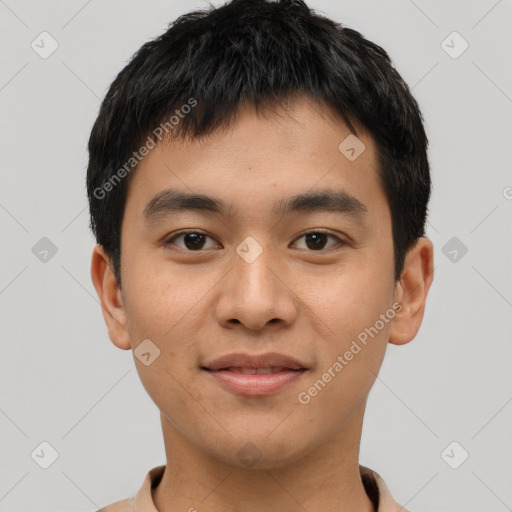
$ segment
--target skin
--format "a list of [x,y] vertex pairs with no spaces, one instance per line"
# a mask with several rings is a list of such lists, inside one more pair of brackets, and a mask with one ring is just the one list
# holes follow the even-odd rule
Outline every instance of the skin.
[[[159,512],[190,510],[191,506],[202,512],[225,511],[374,511],[360,479],[358,461],[363,418],[368,395],[379,371],[388,343],[405,344],[414,338],[420,326],[433,273],[433,247],[430,240],[422,237],[408,253],[401,279],[395,283],[390,211],[376,171],[376,147],[371,135],[357,130],[366,150],[354,161],[349,161],[337,147],[351,133],[344,123],[305,97],[297,97],[289,114],[256,113],[253,107],[245,104],[234,124],[200,140],[161,142],[140,164],[129,187],[122,226],[121,267],[122,289],[115,280],[108,257],[100,245],[93,250],[91,272],[111,341],[122,350],[134,349],[147,338],[160,349],[160,356],[147,366],[134,358],[143,386],[160,411],[168,466],[160,483],[152,492]],[[243,397],[225,390],[199,367],[206,362],[231,352],[278,352],[298,358],[309,369],[297,382],[275,394],[261,397]],[[270,211],[275,202],[292,195],[326,188],[346,191],[368,207],[364,218],[326,211],[276,216]],[[229,204],[229,215],[191,211],[164,215],[149,225],[142,214],[147,203],[158,193],[170,187],[214,196]],[[356,336],[399,302],[402,308],[307,405],[299,402],[298,394],[309,389],[350,347]],[[206,235],[202,250],[188,249],[183,236],[174,239],[174,246],[164,243],[181,230],[196,230]],[[264,251],[250,264],[238,255],[235,248],[250,235]],[[331,235],[320,250],[309,247],[303,233],[326,229]],[[262,457],[249,468],[236,453],[248,443]]]

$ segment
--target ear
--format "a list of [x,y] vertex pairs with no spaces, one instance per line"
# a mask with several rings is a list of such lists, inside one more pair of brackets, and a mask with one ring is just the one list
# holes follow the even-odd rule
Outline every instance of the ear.
[[391,325],[389,342],[398,345],[403,345],[414,339],[420,327],[424,314],[427,295],[433,280],[433,244],[427,237],[421,237],[411,249],[407,252],[402,273],[399,281],[396,286],[395,295],[395,300],[403,306],[396,314]]
[[109,337],[113,344],[119,348],[126,350],[131,349],[130,337],[126,328],[126,315],[124,301],[121,289],[115,278],[111,265],[109,257],[102,246],[98,244],[95,247],[92,254],[91,269],[91,277],[95,288],[101,303],[102,311],[105,322],[107,326]]

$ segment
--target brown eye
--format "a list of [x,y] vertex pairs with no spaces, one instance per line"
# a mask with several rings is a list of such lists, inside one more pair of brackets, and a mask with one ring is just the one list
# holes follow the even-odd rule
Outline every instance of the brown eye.
[[[190,251],[197,251],[205,249],[206,240],[209,239],[213,240],[213,238],[205,234],[195,231],[190,232],[182,232],[175,235],[171,238],[165,242],[165,245],[175,245],[183,249]],[[174,242],[179,239],[180,239],[181,237],[183,241],[183,246]]]
[[324,248],[324,247],[327,242],[328,236],[324,233],[309,233],[305,236],[306,244],[309,249],[316,250]]
[[[330,245],[327,249],[329,249],[337,245],[344,245],[344,241],[333,234],[321,231],[312,231],[301,235],[299,239],[303,238],[305,241],[305,248],[309,250],[316,251],[320,251],[325,249],[328,242],[329,238],[333,239],[335,243]],[[304,248],[303,246],[298,248]]]

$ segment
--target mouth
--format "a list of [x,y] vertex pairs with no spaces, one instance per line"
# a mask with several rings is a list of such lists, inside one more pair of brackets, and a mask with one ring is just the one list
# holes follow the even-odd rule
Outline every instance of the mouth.
[[208,374],[227,391],[244,396],[262,396],[275,394],[296,382],[310,369],[294,358],[280,354],[268,353],[259,355],[239,354],[232,354],[224,356],[204,365],[200,369]]

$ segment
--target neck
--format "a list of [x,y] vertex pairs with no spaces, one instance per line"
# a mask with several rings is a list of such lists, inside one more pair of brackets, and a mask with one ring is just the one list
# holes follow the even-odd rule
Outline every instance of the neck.
[[357,510],[361,512],[376,512],[364,489],[359,472],[359,449],[364,408],[356,412],[338,432],[327,442],[299,460],[278,468],[263,470],[242,468],[220,461],[191,443],[162,416],[162,423],[167,459],[166,469],[160,483],[152,492],[155,505],[159,512],[193,511],[208,512],[233,512],[241,510],[245,512],[295,512],[302,509],[311,512],[347,512]]

